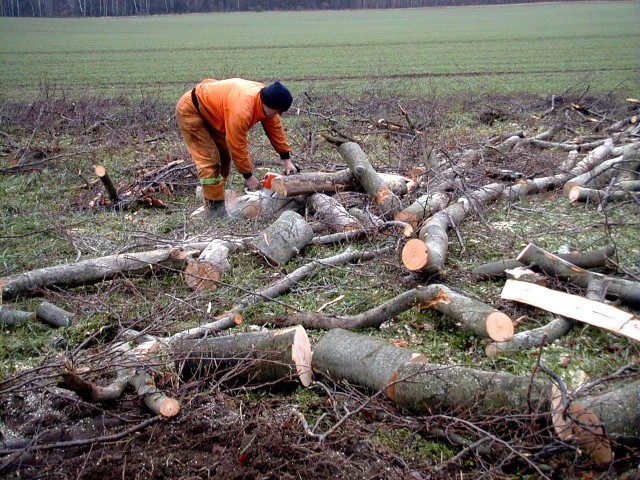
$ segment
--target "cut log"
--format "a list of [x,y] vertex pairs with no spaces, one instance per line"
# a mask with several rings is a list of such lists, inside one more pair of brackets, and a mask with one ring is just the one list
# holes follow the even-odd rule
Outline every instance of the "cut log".
[[501,298],[520,302],[604,329],[625,337],[640,341],[640,320],[635,316],[627,312],[605,304],[574,295],[552,290],[541,286],[512,280],[507,280],[501,294]]
[[[363,189],[350,170],[342,170],[335,172],[308,172],[285,176],[280,176],[272,180],[271,185],[277,196],[282,198],[319,193],[331,194],[346,191],[357,191]],[[411,180],[399,175],[384,173],[378,174],[386,186],[395,194],[401,196],[407,194],[409,190],[413,188]]]
[[374,169],[365,154],[357,143],[351,142],[346,142],[338,147],[338,151],[359,183],[365,190],[375,203],[381,210],[383,217],[391,219],[401,210],[401,204],[398,198],[388,187],[380,176]]
[[357,188],[357,183],[350,170],[343,170],[336,172],[311,172],[301,173],[274,178],[271,183],[273,189],[279,197],[285,198],[303,194],[326,193],[333,193],[345,190],[352,190]]
[[615,191],[599,190],[578,186],[573,186],[568,193],[568,196],[571,203],[584,202],[601,203],[605,201],[610,202],[620,202],[640,199],[640,196],[634,192],[619,190]]
[[257,237],[256,244],[259,251],[268,259],[278,265],[284,264],[300,252],[312,239],[314,235],[313,231],[310,226],[301,215],[292,211],[286,211],[281,214],[279,218],[266,229]]
[[335,381],[347,380],[351,383],[362,386],[373,392],[383,391],[388,387],[395,372],[406,362],[415,362],[424,363],[428,360],[422,355],[405,348],[398,347],[383,340],[365,335],[355,334],[342,329],[333,329],[324,335],[315,346],[313,356],[313,369],[317,372],[328,376]]
[[[597,268],[606,266],[606,260],[613,257],[615,253],[615,248],[611,246],[607,246],[602,248],[586,252],[571,252],[567,254],[557,254],[558,257],[571,263],[576,266],[587,269]],[[481,278],[504,278],[506,270],[524,266],[526,265],[516,259],[504,259],[477,266],[472,270],[472,274],[476,275]]]
[[591,272],[577,266],[530,243],[518,256],[517,260],[528,265],[536,265],[549,275],[556,276],[565,279],[578,286],[586,289],[591,281],[598,280],[602,280],[605,285],[605,290],[607,295],[612,295],[620,299],[624,303],[631,306],[640,306],[640,283],[618,278],[603,275],[595,272]]
[[548,396],[549,384],[541,380],[532,381],[529,376],[523,377],[497,372],[486,372],[462,367],[428,364],[423,356],[406,349],[390,345],[382,340],[335,328],[323,336],[314,348],[313,365],[314,370],[327,375],[337,382],[344,381],[367,388],[371,392],[383,391],[394,402],[415,412],[422,413],[434,410],[449,411],[460,408],[472,408],[483,413],[526,412],[529,404],[536,406],[545,402]]
[[334,232],[341,232],[357,230],[363,230],[363,226],[356,218],[349,214],[345,207],[332,197],[318,193],[310,196],[308,200],[308,205],[312,213],[314,213],[318,221],[322,223],[325,227]]
[[35,314],[31,312],[16,310],[10,308],[6,306],[0,305],[0,323],[9,326],[16,326],[31,320],[35,319]]
[[298,326],[291,328],[273,331],[265,331],[206,338],[198,340],[183,340],[172,345],[173,355],[176,360],[176,367],[184,379],[194,378],[237,379],[249,380],[255,384],[282,381],[298,381],[304,386],[310,386],[312,378],[311,361],[312,355],[310,343],[303,327]]
[[603,175],[607,172],[611,172],[615,168],[625,163],[624,154],[615,158],[607,160],[596,166],[591,170],[581,175],[579,175],[566,182],[562,188],[567,196],[575,186],[582,187],[589,185],[597,185],[604,186],[611,177],[610,175]]
[[42,302],[38,307],[36,311],[36,318],[49,324],[56,327],[66,327],[71,325],[73,314],[55,305],[48,302]]
[[419,239],[411,239],[404,247],[402,253],[402,262],[407,269],[414,272],[437,273],[444,267],[449,243],[447,230],[457,227],[467,216],[472,211],[500,197],[504,189],[504,185],[500,183],[494,183],[477,190],[461,198],[455,203],[437,213],[423,225],[419,233]]
[[317,313],[301,313],[278,317],[264,318],[261,322],[273,324],[277,326],[302,325],[307,328],[326,329],[345,329],[349,330],[367,328],[378,328],[385,322],[390,320],[401,313],[413,307],[434,309],[447,316],[453,321],[460,324],[463,329],[485,337],[506,340],[512,336],[514,329],[512,320],[506,315],[493,308],[478,301],[452,291],[443,285],[434,284],[423,288],[414,289],[403,293],[386,302],[379,306],[353,316],[338,316],[324,315]]
[[56,287],[62,288],[93,284],[114,278],[119,275],[140,275],[153,273],[160,267],[166,267],[170,269],[183,269],[187,259],[193,253],[176,250],[161,249],[152,251],[114,255],[44,268],[0,278],[0,290],[2,298],[6,300],[24,296],[35,295],[42,289]]
[[434,192],[430,194],[421,196],[409,206],[394,216],[395,220],[405,222],[411,227],[405,231],[404,235],[408,237],[412,235],[424,218],[426,218],[435,212],[443,209],[449,204],[450,196],[444,192]]
[[509,316],[480,301],[454,291],[443,285],[432,285],[428,287],[436,289],[438,294],[433,295],[433,299],[420,304],[418,308],[435,310],[460,323],[463,330],[471,332],[481,336],[490,338],[496,341],[506,341],[514,335],[514,327],[513,322]]
[[117,204],[119,201],[119,197],[116,189],[107,171],[106,167],[99,165],[94,165],[94,171],[96,175],[100,180],[105,188],[113,205]]
[[[447,412],[463,409],[476,413],[505,416],[511,414],[530,414],[531,410],[556,413],[551,407],[552,384],[548,380],[499,372],[483,371],[464,367],[430,364],[409,350],[398,347],[390,347],[385,341],[335,328],[321,338],[314,349],[313,366],[315,371],[327,375],[337,382],[344,381],[367,388],[371,392],[383,392],[396,403],[416,413],[432,413],[437,410]],[[576,399],[597,415],[608,437],[616,439],[637,437],[640,432],[640,380],[614,387],[605,393],[594,395],[581,395]],[[408,362],[402,362],[402,358],[409,358]]]
[[185,281],[190,288],[194,290],[207,289],[216,289],[220,281],[226,270],[230,268],[228,257],[231,253],[227,242],[220,240],[212,240],[202,252],[198,258],[189,260],[184,270]]

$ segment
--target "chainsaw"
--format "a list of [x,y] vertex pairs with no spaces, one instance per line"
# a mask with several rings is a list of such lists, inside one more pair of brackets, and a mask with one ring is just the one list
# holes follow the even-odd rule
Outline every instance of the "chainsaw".
[[[279,178],[287,174],[279,174],[272,172],[268,172],[260,183],[260,187],[257,191],[259,197],[270,198],[277,197],[276,192],[272,188],[272,182],[274,179]],[[298,164],[294,163],[296,169],[296,173],[302,171]],[[257,192],[250,192],[245,189],[246,193],[250,194],[254,194]]]

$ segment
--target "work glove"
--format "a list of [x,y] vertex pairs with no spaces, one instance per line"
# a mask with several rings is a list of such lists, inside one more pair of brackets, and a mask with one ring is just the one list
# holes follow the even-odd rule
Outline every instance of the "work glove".
[[284,165],[284,175],[291,175],[300,172],[300,167],[292,162],[290,159],[286,159]]
[[249,178],[245,179],[245,186],[248,191],[254,191],[259,189],[261,185],[258,179],[253,175],[252,174]]

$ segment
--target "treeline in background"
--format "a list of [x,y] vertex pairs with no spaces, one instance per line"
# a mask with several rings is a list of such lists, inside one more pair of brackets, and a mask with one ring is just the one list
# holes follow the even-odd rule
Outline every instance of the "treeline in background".
[[531,3],[531,0],[0,0],[0,16],[15,17],[94,17],[150,15],[245,11],[292,10],[326,10],[371,9],[436,7],[450,6]]

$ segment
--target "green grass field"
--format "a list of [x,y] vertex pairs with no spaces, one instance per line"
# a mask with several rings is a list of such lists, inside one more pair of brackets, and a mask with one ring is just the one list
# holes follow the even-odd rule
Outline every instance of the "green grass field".
[[639,90],[640,9],[637,2],[578,3],[397,10],[236,13],[128,18],[62,19],[0,18],[0,97],[23,98],[34,93],[42,82],[52,83],[71,95],[86,93],[110,96],[123,92],[155,91],[172,99],[201,78],[239,76],[266,81],[278,78],[286,81],[295,92],[340,92],[353,95],[373,89],[406,95],[441,94],[453,91],[556,93],[578,85],[590,88],[590,92],[605,93],[621,85],[630,92]]

